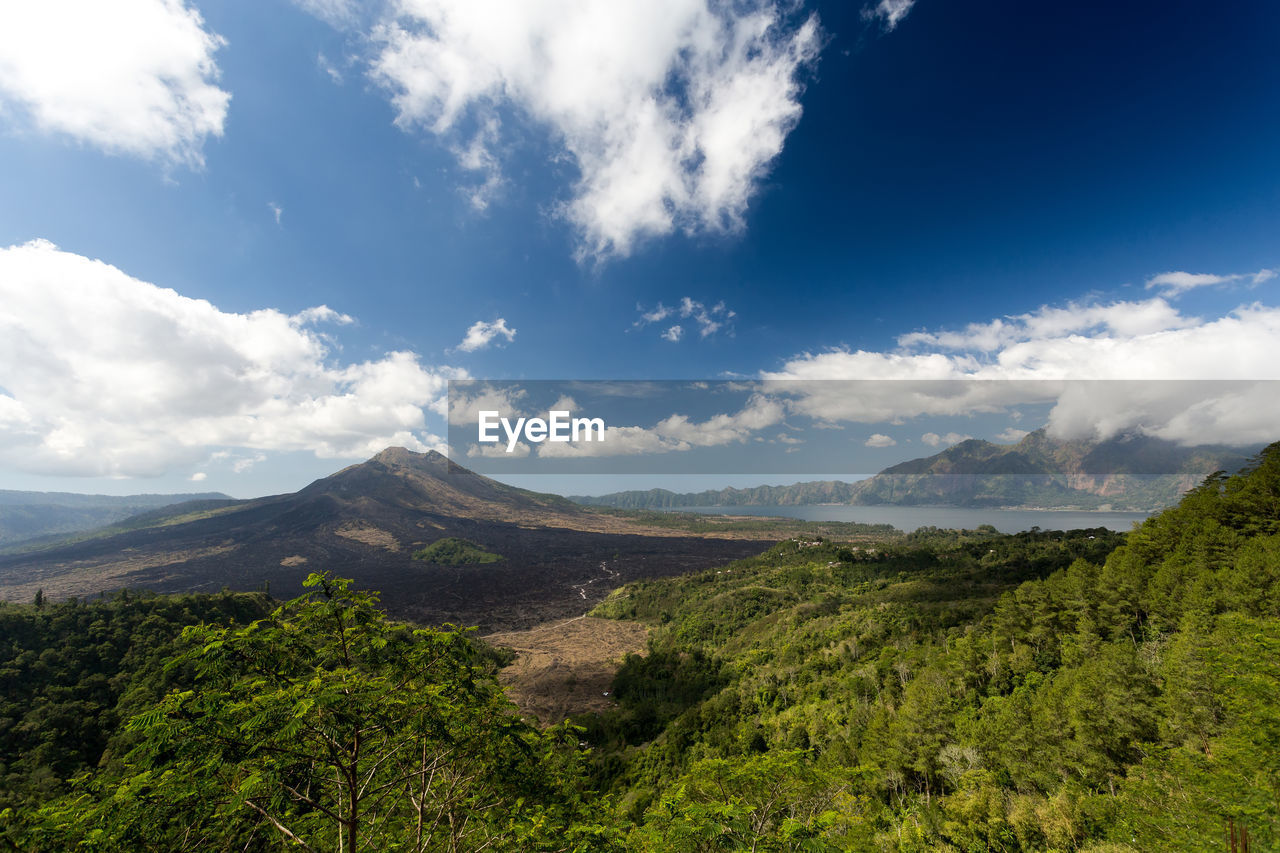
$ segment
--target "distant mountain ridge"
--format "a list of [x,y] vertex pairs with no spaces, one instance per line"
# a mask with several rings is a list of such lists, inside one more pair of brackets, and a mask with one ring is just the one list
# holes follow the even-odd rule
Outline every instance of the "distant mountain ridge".
[[31,504],[57,506],[94,508],[124,505],[146,508],[155,508],[176,503],[194,500],[231,499],[228,495],[218,492],[186,493],[146,493],[122,496],[60,492],[20,491],[0,489],[0,507]]
[[680,494],[661,489],[621,492],[600,496],[576,496],[571,499],[584,505],[636,509],[705,506],[781,506],[831,503],[858,505],[1060,508],[1154,511],[1173,504],[1180,495],[1217,470],[1238,471],[1256,450],[1210,445],[1189,448],[1146,436],[1120,436],[1102,442],[1056,440],[1040,428],[1010,446],[970,438],[933,455],[898,463],[861,482],[820,481],[742,489],[732,488]]
[[125,496],[91,495],[71,493],[0,490],[0,548],[8,548],[20,543],[47,537],[71,534],[107,526],[141,513],[192,501],[230,501],[230,496],[217,492],[174,494],[142,494]]
[[813,481],[784,486],[763,485],[749,488],[728,488],[691,493],[678,493],[663,489],[624,491],[602,496],[570,496],[571,500],[583,505],[641,509],[648,508],[671,508],[695,506],[784,506],[810,504],[849,503],[857,491],[857,484],[839,481]]

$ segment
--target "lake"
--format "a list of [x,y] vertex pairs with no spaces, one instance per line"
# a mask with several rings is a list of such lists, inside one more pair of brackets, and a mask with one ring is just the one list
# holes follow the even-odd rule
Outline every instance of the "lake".
[[930,506],[909,507],[825,505],[672,507],[666,511],[749,516],[779,516],[814,521],[837,521],[873,524],[888,524],[907,532],[926,526],[945,528],[973,529],[983,524],[990,524],[1003,533],[1015,533],[1033,528],[1065,530],[1101,527],[1123,532],[1129,531],[1135,523],[1146,519],[1152,513],[1061,510],[985,509]]

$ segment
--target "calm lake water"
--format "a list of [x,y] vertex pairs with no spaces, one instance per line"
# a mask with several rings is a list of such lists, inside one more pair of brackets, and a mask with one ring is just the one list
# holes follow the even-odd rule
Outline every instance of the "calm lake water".
[[1134,523],[1144,520],[1151,513],[1051,510],[985,509],[942,507],[909,507],[822,505],[798,505],[794,506],[725,506],[672,508],[668,511],[731,515],[779,516],[814,521],[841,521],[874,524],[886,523],[907,532],[926,526],[945,528],[973,529],[983,524],[990,524],[1003,533],[1015,533],[1037,527],[1047,530],[1065,530],[1101,527],[1123,532],[1129,531]]

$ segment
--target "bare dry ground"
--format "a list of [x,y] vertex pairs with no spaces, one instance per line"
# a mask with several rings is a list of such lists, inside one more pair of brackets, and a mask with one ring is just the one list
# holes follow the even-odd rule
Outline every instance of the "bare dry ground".
[[645,653],[648,627],[636,623],[582,616],[521,631],[492,634],[483,638],[492,645],[513,649],[517,654],[516,660],[500,672],[499,681],[522,711],[547,724],[558,722],[573,714],[605,710],[614,704],[608,693],[613,678],[626,653]]
[[[196,547],[172,551],[137,552],[133,549],[125,549],[110,563],[95,565],[88,561],[69,561],[50,564],[36,571],[29,572],[25,582],[10,582],[6,579],[0,581],[0,600],[22,602],[30,602],[38,590],[51,600],[90,595],[127,586],[136,573],[151,572],[162,581],[170,577],[167,570],[191,560],[204,559],[218,560],[226,557],[236,550],[232,543],[205,547]],[[97,588],[91,592],[84,587],[83,576],[86,571],[91,571]]]
[[388,551],[397,552],[401,550],[400,542],[389,532],[369,524],[356,522],[357,523],[347,523],[334,530],[335,535],[371,546],[383,548]]

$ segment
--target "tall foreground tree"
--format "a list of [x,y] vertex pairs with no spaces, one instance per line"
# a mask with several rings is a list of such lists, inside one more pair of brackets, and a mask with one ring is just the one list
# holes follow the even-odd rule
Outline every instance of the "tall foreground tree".
[[45,808],[30,840],[42,849],[249,849],[465,851],[492,849],[573,849],[577,844],[564,833],[577,806],[573,752],[558,729],[543,733],[522,721],[487,673],[474,644],[462,631],[413,630],[387,620],[374,595],[352,590],[348,581],[313,573],[305,583],[312,590],[245,628],[191,627],[184,634],[192,647],[169,666],[195,668],[195,687],[171,695],[129,723],[139,738],[124,778],[85,780],[83,793]]

